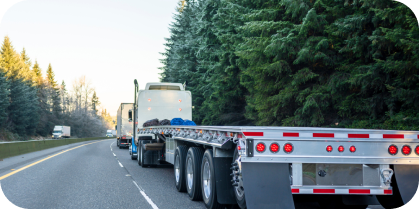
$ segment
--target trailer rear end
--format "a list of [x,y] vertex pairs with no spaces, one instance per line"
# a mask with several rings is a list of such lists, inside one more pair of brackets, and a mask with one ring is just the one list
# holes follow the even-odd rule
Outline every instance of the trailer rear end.
[[121,103],[119,109],[118,107],[117,116],[117,129],[116,133],[117,139],[117,146],[121,149],[127,147],[128,149],[130,142],[131,144],[133,128],[133,123],[129,116],[132,114],[133,110],[133,103]]

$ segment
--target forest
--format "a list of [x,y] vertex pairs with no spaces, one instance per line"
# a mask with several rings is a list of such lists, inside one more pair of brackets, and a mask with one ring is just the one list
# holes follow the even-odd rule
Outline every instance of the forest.
[[180,2],[170,27],[170,34],[165,43],[166,50],[162,53],[161,82],[171,82],[186,83],[193,96],[193,120],[199,125],[246,125],[357,128],[403,130],[419,130],[419,36],[418,21],[411,9],[399,2],[388,0],[186,0]]
[[56,80],[50,63],[47,69],[44,77],[42,70],[36,60],[33,64],[24,48],[20,53],[15,52],[9,37],[5,36],[0,52],[0,140],[21,140],[51,138],[52,132],[55,125],[62,125],[71,126],[71,133],[72,137],[82,137],[105,136],[107,128],[111,127],[110,123],[112,119],[109,113],[105,110],[98,112],[100,102],[92,85],[86,77],[82,76],[74,81],[72,85],[72,90],[68,91],[64,80],[60,85]]

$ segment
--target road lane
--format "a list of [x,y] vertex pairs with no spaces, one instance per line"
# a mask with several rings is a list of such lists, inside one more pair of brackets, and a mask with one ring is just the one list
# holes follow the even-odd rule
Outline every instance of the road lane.
[[56,156],[45,161],[6,178],[0,181],[4,194],[11,202],[20,207],[27,208],[110,208],[152,208],[139,192],[137,188],[133,183],[131,178],[126,176],[126,170],[121,168],[115,161],[115,159],[109,149],[110,140],[105,140],[98,143],[87,145]]

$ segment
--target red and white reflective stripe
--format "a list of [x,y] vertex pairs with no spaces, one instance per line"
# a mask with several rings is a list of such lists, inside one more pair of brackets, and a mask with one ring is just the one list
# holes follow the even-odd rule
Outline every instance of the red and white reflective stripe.
[[264,136],[264,132],[243,132],[244,135],[248,137],[249,136]]
[[390,195],[392,194],[392,190],[384,189],[332,189],[322,188],[317,189],[291,188],[292,193],[295,194],[364,194],[383,195]]
[[272,133],[266,132],[268,133],[260,132],[243,132],[244,136],[249,137],[253,137],[257,136],[262,137],[271,137],[269,136],[278,137],[293,137],[316,138],[368,138],[389,139],[419,139],[419,135],[415,134],[378,134],[348,133],[325,133],[295,132],[288,132]]

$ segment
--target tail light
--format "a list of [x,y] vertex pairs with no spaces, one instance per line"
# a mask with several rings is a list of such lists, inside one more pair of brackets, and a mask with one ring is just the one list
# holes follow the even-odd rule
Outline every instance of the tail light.
[[241,148],[240,146],[239,146],[237,146],[237,150],[239,150],[240,152]]
[[333,148],[331,145],[328,145],[326,148],[327,153],[328,152],[332,152]]
[[292,152],[293,150],[293,145],[289,143],[288,143],[286,144],[285,144],[283,148],[284,149],[284,153],[285,152],[288,154]]
[[339,146],[338,149],[339,152],[343,152],[344,151],[344,147],[343,146]]
[[419,144],[417,147],[416,145],[415,151],[418,156],[419,154]]
[[122,139],[126,139],[126,137],[122,137]]
[[274,153],[277,153],[279,150],[279,145],[276,143],[272,143],[270,146],[270,151]]
[[257,152],[261,153],[265,151],[265,144],[263,143],[258,143],[256,147]]
[[409,145],[404,145],[402,148],[402,152],[404,155],[408,155],[411,154],[412,149],[411,148]]
[[349,150],[350,150],[350,152],[354,153],[356,151],[356,147],[355,146],[351,146]]
[[390,145],[388,149],[389,154],[392,155],[396,155],[398,151],[398,149],[396,145]]

